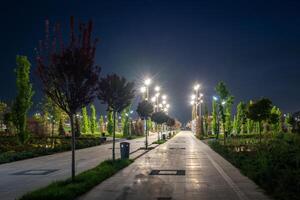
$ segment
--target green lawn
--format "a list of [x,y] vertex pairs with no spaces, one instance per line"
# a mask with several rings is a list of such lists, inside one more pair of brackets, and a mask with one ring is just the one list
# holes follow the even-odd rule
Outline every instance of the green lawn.
[[133,162],[132,160],[116,160],[115,162],[108,160],[110,161],[105,161],[100,164],[96,167],[92,169],[88,170],[77,175],[74,182],[69,179],[62,181],[55,182],[45,187],[29,193],[20,198],[20,200],[72,200],[76,198],[90,190],[95,186],[99,184],[106,179],[110,177]]

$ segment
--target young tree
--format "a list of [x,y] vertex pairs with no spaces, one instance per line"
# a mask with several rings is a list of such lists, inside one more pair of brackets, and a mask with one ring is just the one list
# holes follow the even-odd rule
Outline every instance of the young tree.
[[269,119],[271,110],[272,108],[272,103],[269,99],[263,98],[262,99],[252,102],[248,105],[247,112],[247,117],[255,122],[257,122],[259,131],[260,139],[260,144],[261,142],[261,123]]
[[122,131],[124,136],[130,135],[129,134],[129,118],[130,106],[126,108],[122,111],[121,116]]
[[209,129],[209,115],[207,106],[205,103],[204,112],[204,130],[205,128],[204,133],[206,135],[208,135]]
[[90,127],[89,118],[87,111],[87,109],[88,108],[84,107],[82,109],[82,132],[86,134],[87,133],[90,131]]
[[[226,144],[226,140],[228,133],[229,129],[230,131],[231,121],[231,108],[233,101],[233,96],[231,96],[224,82],[219,82],[216,87],[215,89],[220,99],[219,100],[217,103],[218,103],[219,111],[222,124],[224,133],[224,144]],[[226,108],[227,106],[227,110]],[[227,104],[229,105],[226,105]]]
[[[37,57],[38,73],[43,85],[43,90],[48,97],[64,111],[66,112],[70,119],[71,124],[72,140],[72,181],[75,177],[75,118],[76,112],[93,101],[97,85],[100,68],[94,65],[95,52],[96,48],[96,40],[92,40],[92,24],[91,20],[87,25],[80,23],[78,33],[75,33],[74,20],[72,17],[70,23],[70,38],[67,44],[64,44],[58,23],[55,27],[54,30],[53,38],[49,38],[49,21],[46,22],[46,37],[45,41],[40,43],[40,48]],[[49,44],[52,44],[52,48],[49,48]]]
[[106,132],[105,131],[105,124],[104,119],[102,114],[99,119],[99,123],[100,133]]
[[4,102],[0,101],[0,127],[2,131],[3,127],[4,121],[4,116],[7,111],[7,104]]
[[104,104],[107,104],[107,110],[113,112],[113,120],[114,124],[113,129],[113,142],[112,155],[114,161],[115,159],[115,143],[116,117],[116,113],[121,113],[124,109],[130,105],[134,97],[134,83],[132,82],[127,82],[127,80],[123,77],[121,77],[115,74],[111,74],[113,75],[108,75],[104,78],[102,78],[99,82],[98,93],[98,97],[100,101]]
[[75,137],[77,137],[77,138],[81,136],[81,132],[80,123],[79,117],[77,114],[75,117]]
[[95,106],[92,104],[90,107],[91,112],[90,125],[91,133],[94,134],[97,128],[97,123],[96,110]]
[[271,110],[269,121],[272,127],[272,131],[275,133],[279,133],[280,132],[282,127],[281,118],[281,114],[282,114],[280,110],[280,109],[275,106],[273,106]]
[[153,105],[146,100],[143,101],[138,104],[137,111],[138,114],[142,120],[146,120],[146,124],[145,137],[146,135],[145,140],[146,138],[145,145],[147,150],[148,146],[148,126],[147,122],[149,117],[150,117],[154,110]]
[[59,123],[59,127],[58,131],[60,136],[65,136],[65,132],[62,119],[60,119]]
[[229,96],[226,101],[225,108],[225,133],[230,134],[232,131],[232,122],[231,117],[232,107],[234,99],[234,97],[233,96]]
[[113,118],[113,112],[110,110],[112,109],[108,110],[107,119],[107,132],[111,135],[113,134],[114,128],[114,122],[115,120]]
[[288,113],[285,118],[285,123],[287,127],[287,131],[290,132],[292,131],[293,126],[295,122],[295,121],[291,114],[289,113]]
[[[161,125],[162,125],[167,122],[169,118],[166,114],[165,112],[159,111],[154,113],[153,113],[151,117],[152,121],[154,121],[156,124]],[[160,138],[159,135],[160,134],[158,131],[158,142]]]
[[30,69],[31,65],[26,56],[17,56],[16,59],[17,68],[16,69],[16,80],[17,92],[17,96],[14,103],[12,108],[13,114],[13,118],[14,124],[17,129],[19,142],[23,144],[27,141],[29,137],[29,133],[26,129],[27,121],[27,114],[29,110],[32,105],[32,97],[34,93],[32,88],[32,84],[30,82]]
[[246,105],[245,103],[241,101],[237,106],[236,124],[236,130],[237,134],[240,134],[242,130],[244,125],[246,122]]
[[212,133],[217,135],[217,140],[219,135],[218,126],[218,117],[217,104],[216,100],[213,99],[212,102]]

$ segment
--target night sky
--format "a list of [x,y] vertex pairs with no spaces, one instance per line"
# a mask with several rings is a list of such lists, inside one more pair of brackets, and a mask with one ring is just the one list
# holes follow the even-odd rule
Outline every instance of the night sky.
[[[228,86],[235,98],[235,104],[241,100],[246,101],[264,96],[269,98],[285,112],[292,112],[300,110],[300,93],[298,88],[300,73],[300,1],[276,1],[250,0],[232,1],[228,0],[220,1],[209,0],[205,1],[146,0],[124,1],[92,1],[84,0],[18,1],[1,1],[0,17],[1,23],[0,42],[1,46],[0,51],[0,99],[7,101],[12,100],[16,94],[15,89],[15,78],[13,70],[15,66],[15,55],[28,55],[35,69],[34,48],[38,45],[38,41],[44,37],[44,22],[46,18],[53,22],[61,22],[64,26],[63,32],[68,34],[68,22],[71,15],[83,21],[92,19],[94,23],[94,35],[101,40],[97,47],[96,63],[102,67],[102,75],[113,72],[126,76],[129,80],[136,80],[137,84],[147,75],[154,78],[164,89],[170,98],[171,109],[170,114],[182,120],[188,120],[191,115],[189,100],[193,84],[197,81],[202,84],[206,102],[210,102],[217,82],[223,80]],[[39,101],[41,97],[38,79],[33,73],[32,78],[36,92],[35,102]],[[104,106],[96,102],[98,110],[104,110]]]

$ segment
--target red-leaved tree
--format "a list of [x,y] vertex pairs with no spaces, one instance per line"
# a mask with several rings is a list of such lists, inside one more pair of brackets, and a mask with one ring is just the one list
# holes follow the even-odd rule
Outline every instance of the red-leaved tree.
[[64,43],[59,24],[55,24],[53,34],[49,35],[49,22],[46,20],[46,36],[45,40],[41,41],[37,54],[38,74],[41,80],[43,90],[48,97],[63,110],[66,112],[70,119],[72,136],[72,181],[75,177],[75,122],[76,112],[83,107],[92,102],[95,97],[95,93],[100,72],[100,68],[94,64],[96,45],[96,40],[93,40],[91,36],[92,32],[92,23],[90,20],[87,24],[79,23],[79,27],[78,31],[75,31],[73,16],[71,17],[70,24],[70,34],[68,42]]

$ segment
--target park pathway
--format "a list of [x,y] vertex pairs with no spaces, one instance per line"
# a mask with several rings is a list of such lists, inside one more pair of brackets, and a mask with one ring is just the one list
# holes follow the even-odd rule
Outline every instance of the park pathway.
[[[13,200],[20,197],[24,194],[28,192],[39,188],[45,186],[54,181],[63,180],[71,176],[71,152],[64,152],[51,155],[34,158],[0,165],[0,200]],[[104,160],[111,159],[112,143],[105,144],[76,151],[76,174],[94,167]],[[141,147],[144,147],[145,138],[140,138],[126,141],[130,142],[132,155],[139,155],[137,150]],[[154,133],[149,136],[149,144],[157,140],[157,134]],[[116,144],[116,156],[119,157],[119,141]]]
[[237,169],[212,150],[205,144],[194,137],[192,133],[187,131],[182,131],[166,143],[153,150],[137,159],[133,164],[118,173],[111,178],[105,181],[80,198],[80,200],[97,200],[101,199],[110,200],[183,200],[208,200],[265,200],[269,198],[263,194],[263,191],[249,179],[241,174]]

